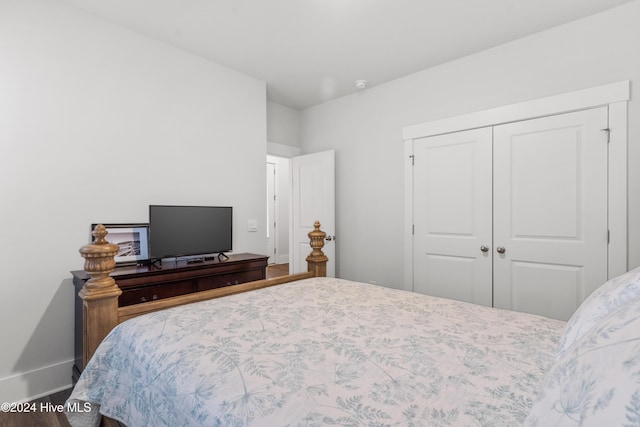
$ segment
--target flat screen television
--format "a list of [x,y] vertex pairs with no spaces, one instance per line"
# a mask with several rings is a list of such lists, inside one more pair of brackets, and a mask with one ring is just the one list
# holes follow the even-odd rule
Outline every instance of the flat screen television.
[[215,254],[227,252],[232,250],[232,207],[206,206],[189,206],[149,205],[149,252],[151,260],[156,259],[176,257]]

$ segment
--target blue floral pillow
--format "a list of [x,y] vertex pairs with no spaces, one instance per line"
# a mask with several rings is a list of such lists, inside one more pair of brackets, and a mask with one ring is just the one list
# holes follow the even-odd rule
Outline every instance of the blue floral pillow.
[[523,425],[544,427],[555,426],[640,426],[640,297],[624,304],[599,321],[570,348],[557,358],[546,377],[537,399]]
[[631,271],[610,280],[602,285],[591,294],[580,306],[569,320],[559,341],[559,345],[557,353],[559,355],[565,351],[592,327],[598,321],[629,300],[640,296],[640,268]]

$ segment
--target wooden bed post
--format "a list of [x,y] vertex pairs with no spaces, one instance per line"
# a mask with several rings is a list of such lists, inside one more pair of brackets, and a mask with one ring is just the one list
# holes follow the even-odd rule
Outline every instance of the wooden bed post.
[[310,240],[310,245],[312,248],[312,252],[306,259],[308,266],[308,271],[313,272],[316,277],[326,277],[326,265],[329,258],[323,253],[322,248],[324,244],[326,233],[320,230],[320,223],[316,220],[314,224],[314,230],[308,233]]
[[96,240],[92,243],[84,246],[78,250],[85,259],[84,269],[91,276],[79,293],[79,297],[83,300],[83,370],[105,336],[118,324],[118,298],[122,292],[117,285],[114,279],[108,275],[115,269],[115,256],[119,250],[119,246],[106,241],[105,238],[108,233],[102,224],[99,224],[92,233]]

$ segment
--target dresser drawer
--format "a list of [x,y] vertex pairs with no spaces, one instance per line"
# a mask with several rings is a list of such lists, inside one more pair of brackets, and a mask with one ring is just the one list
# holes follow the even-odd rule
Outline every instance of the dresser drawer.
[[204,277],[198,278],[196,283],[197,291],[201,291],[243,283],[263,279],[265,278],[264,270],[250,270],[246,271],[240,271],[223,275]]
[[119,306],[126,306],[175,296],[187,294],[194,292],[194,285],[195,281],[190,280],[188,281],[170,282],[152,286],[148,286],[137,288],[133,288],[125,289],[119,298]]

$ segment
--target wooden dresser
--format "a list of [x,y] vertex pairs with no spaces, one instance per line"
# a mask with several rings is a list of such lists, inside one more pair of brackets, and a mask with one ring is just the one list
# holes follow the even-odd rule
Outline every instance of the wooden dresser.
[[[267,256],[245,253],[229,255],[229,259],[218,260],[217,258],[197,263],[188,263],[184,261],[169,261],[162,264],[117,267],[111,275],[116,281],[122,292],[118,302],[120,307],[176,296],[258,280],[266,279]],[[78,297],[78,293],[90,276],[83,270],[72,272],[75,291],[75,362],[72,374],[74,385],[83,369],[82,359],[83,349],[83,319],[82,300]]]

